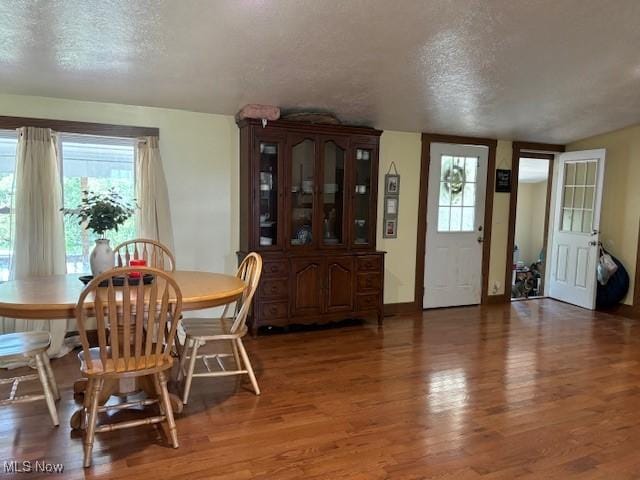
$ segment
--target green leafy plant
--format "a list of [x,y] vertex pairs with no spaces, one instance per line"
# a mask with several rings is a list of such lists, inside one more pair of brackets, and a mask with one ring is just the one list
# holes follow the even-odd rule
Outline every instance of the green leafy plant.
[[85,190],[82,192],[83,196],[80,204],[75,208],[61,209],[65,214],[79,219],[78,225],[83,225],[85,229],[93,231],[100,238],[105,238],[105,233],[112,230],[118,231],[118,227],[125,223],[135,212],[135,206],[128,203],[122,197],[113,187],[105,193],[99,193]]

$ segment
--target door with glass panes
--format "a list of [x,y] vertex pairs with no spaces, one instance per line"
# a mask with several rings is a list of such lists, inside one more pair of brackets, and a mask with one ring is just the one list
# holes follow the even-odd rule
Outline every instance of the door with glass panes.
[[550,255],[551,261],[549,289],[549,297],[589,309],[595,309],[597,288],[596,279],[597,263],[599,255],[599,231],[606,150],[602,149],[564,153],[559,156],[552,244]]
[[488,148],[483,146],[431,143],[428,187],[427,226],[425,251],[424,287],[423,308],[431,308],[478,304],[481,302],[482,286],[482,263],[484,223],[484,210],[487,172]]

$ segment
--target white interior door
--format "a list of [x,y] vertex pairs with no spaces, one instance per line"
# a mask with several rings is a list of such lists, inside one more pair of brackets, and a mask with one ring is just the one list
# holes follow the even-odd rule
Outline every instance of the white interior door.
[[477,304],[481,302],[482,279],[482,248],[484,225],[484,210],[487,174],[488,148],[481,146],[431,143],[431,157],[428,185],[427,227],[425,251],[425,267],[423,308],[431,308]]
[[605,149],[564,153],[559,156],[558,179],[556,184],[555,209],[552,240],[549,296],[575,305],[590,309],[595,309],[596,287],[596,271],[598,256],[599,229],[605,161]]

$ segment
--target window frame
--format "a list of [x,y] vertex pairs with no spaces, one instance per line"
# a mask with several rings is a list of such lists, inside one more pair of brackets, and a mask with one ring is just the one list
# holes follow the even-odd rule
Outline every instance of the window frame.
[[[57,158],[59,170],[61,191],[61,204],[65,207],[64,201],[65,197],[64,184],[65,177],[64,168],[64,142],[95,144],[99,144],[121,146],[128,146],[132,147],[133,153],[132,168],[133,166],[133,199],[135,200],[137,192],[137,151],[138,139],[129,137],[118,137],[88,134],[81,134],[62,132],[56,132],[56,139]],[[65,249],[65,261],[68,269],[69,261],[69,254]],[[66,241],[67,230],[65,225],[64,231],[65,239],[65,247]],[[134,222],[137,224],[137,220],[135,217],[138,213],[134,213]]]

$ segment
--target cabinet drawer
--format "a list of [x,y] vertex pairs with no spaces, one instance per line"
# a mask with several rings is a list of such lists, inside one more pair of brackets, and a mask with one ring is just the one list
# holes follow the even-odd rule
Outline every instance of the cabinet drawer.
[[289,267],[288,262],[266,261],[263,264],[263,269],[262,273],[263,277],[288,277],[289,273]]
[[376,292],[381,290],[382,282],[380,273],[359,273],[357,276],[357,292],[372,291],[376,291]]
[[364,311],[377,309],[379,305],[379,294],[368,294],[366,295],[357,295],[356,300],[356,307],[357,311]]
[[261,298],[276,298],[287,297],[288,293],[288,279],[262,279],[259,291]]
[[264,324],[268,324],[272,321],[276,319],[280,319],[288,317],[288,302],[273,302],[271,303],[262,303],[259,309],[260,313],[259,315],[260,319],[260,323]]
[[359,272],[371,272],[378,272],[381,270],[382,260],[381,256],[373,255],[369,255],[367,256],[361,256],[357,257],[357,267]]

